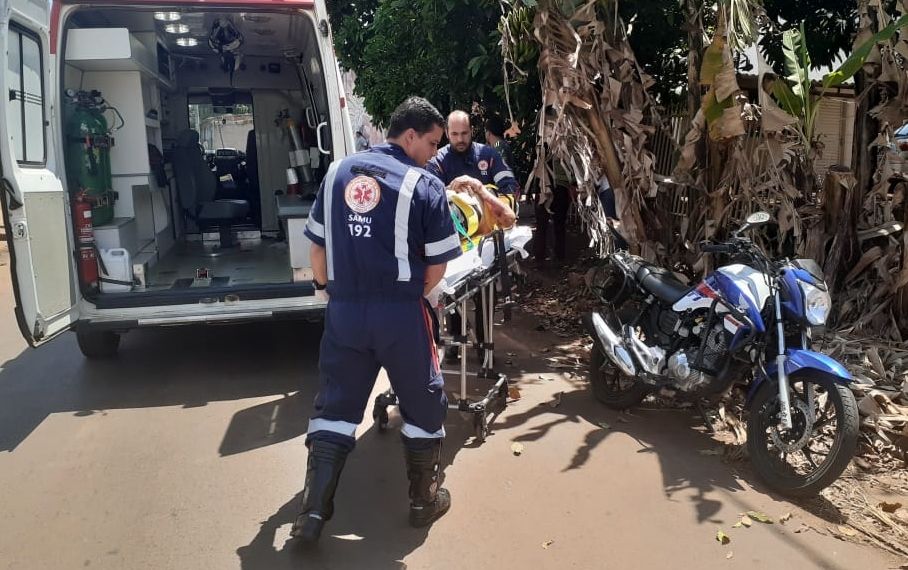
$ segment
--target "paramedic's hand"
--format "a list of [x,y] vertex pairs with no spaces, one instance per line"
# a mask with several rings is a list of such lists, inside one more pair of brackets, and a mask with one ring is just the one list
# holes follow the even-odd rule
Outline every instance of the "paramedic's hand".
[[433,309],[438,307],[442,293],[443,293],[446,286],[446,282],[443,278],[432,290],[424,294],[424,297],[428,303]]
[[319,284],[317,280],[313,278],[312,284],[314,291],[314,295],[316,299],[322,301],[326,303],[329,301],[329,295],[326,289],[326,285]]
[[467,192],[479,197],[482,195],[485,189],[482,183],[478,179],[465,175],[463,175],[456,178],[450,183],[449,188],[456,192]]

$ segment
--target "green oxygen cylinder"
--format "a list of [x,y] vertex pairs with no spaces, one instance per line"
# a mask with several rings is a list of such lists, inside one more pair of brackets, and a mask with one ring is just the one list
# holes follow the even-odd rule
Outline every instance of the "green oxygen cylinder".
[[107,121],[103,115],[106,105],[98,92],[68,93],[68,110],[65,131],[65,157],[68,187],[71,194],[75,195],[83,190],[92,206],[92,219],[94,227],[110,223],[114,214],[114,198],[110,159],[110,149],[113,143]]

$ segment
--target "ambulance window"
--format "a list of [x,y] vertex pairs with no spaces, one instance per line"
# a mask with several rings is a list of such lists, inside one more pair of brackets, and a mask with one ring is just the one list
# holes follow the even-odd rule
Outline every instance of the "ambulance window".
[[7,122],[9,126],[11,143],[17,162],[24,164],[45,164],[44,102],[43,67],[40,42],[37,38],[19,27],[11,26],[9,33],[7,77],[9,92],[7,99]]

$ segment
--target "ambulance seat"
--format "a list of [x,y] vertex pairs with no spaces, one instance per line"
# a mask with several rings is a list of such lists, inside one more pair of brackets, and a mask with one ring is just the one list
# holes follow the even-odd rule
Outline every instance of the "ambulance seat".
[[180,204],[189,217],[195,221],[201,230],[207,227],[218,226],[220,234],[220,247],[225,248],[232,246],[231,225],[243,221],[249,213],[249,203],[245,200],[216,200],[217,184],[216,176],[210,169],[199,144],[199,133],[192,129],[183,131],[178,137],[173,154],[173,167]]

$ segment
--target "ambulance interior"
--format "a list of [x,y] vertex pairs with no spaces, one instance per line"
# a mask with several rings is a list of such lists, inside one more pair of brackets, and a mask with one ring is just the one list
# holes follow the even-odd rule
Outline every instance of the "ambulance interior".
[[332,159],[331,118],[327,94],[315,23],[306,14],[290,11],[249,12],[157,11],[134,9],[81,9],[69,18],[64,31],[63,100],[64,152],[67,168],[67,187],[72,199],[88,179],[104,186],[91,176],[99,151],[80,129],[77,112],[103,114],[113,140],[109,148],[111,195],[94,190],[93,233],[100,262],[100,288],[85,292],[100,308],[190,302],[220,289],[243,290],[242,299],[297,295],[310,278],[307,243],[301,232],[321,180]]

